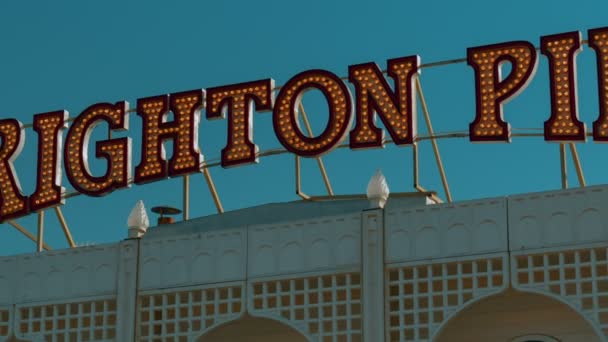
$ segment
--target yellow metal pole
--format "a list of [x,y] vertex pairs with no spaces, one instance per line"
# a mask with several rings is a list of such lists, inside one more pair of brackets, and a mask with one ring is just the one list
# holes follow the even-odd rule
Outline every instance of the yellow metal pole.
[[204,169],[203,167],[203,173],[205,177],[209,190],[210,191],[214,201],[217,210],[220,214],[224,212],[224,210],[212,178],[209,171],[206,166]]
[[560,144],[560,155],[561,173],[561,177],[562,189],[568,189],[567,172],[566,155],[566,151],[565,144],[561,143]]
[[[22,226],[16,222],[8,219],[7,223],[13,227],[18,231],[34,242],[37,242],[37,238]],[[43,243],[42,247],[46,250],[51,250],[52,248],[45,243]]]
[[57,217],[59,221],[65,236],[71,248],[77,247],[73,239],[70,231],[67,224],[64,216],[60,207],[56,206],[54,209]]
[[413,178],[414,188],[417,188],[419,184],[419,175],[418,170],[419,172],[418,157],[418,151],[417,144],[415,141],[412,147],[413,149]]
[[296,155],[295,156],[295,174],[296,194],[303,199],[306,200],[310,199],[310,196],[309,196],[305,194],[301,191],[301,178],[300,161],[300,157]]
[[190,195],[189,190],[189,175],[185,175],[184,177],[183,175],[183,220],[185,221],[189,219],[189,199]]
[[[323,162],[321,157],[317,157],[316,159],[325,184],[325,186],[329,195],[331,196],[335,195],[329,179]],[[300,100],[299,107],[299,111],[301,112],[302,116],[304,122],[309,136],[313,138],[313,132],[311,127],[307,116],[302,103]]]
[[[439,170],[442,182],[446,196],[448,202],[452,203],[452,198],[444,169],[441,158],[437,143],[435,139],[431,139],[431,143],[433,148],[434,153],[436,162]],[[418,95],[420,99],[427,127],[430,135],[433,136],[434,134],[427,105],[424,97],[421,85],[419,78],[416,78],[415,82]]]
[[585,187],[586,185],[585,179],[578,153],[576,147],[575,143],[570,143],[569,145],[571,153],[577,174],[579,182],[580,187]]
[[37,252],[42,252],[43,250],[44,227],[44,211],[39,211],[38,214],[38,221],[37,242]]

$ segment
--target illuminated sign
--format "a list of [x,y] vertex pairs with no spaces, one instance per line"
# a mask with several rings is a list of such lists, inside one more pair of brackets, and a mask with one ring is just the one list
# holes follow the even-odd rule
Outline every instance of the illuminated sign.
[[[106,122],[110,131],[128,130],[129,116],[127,102],[93,104],[79,114],[67,129],[68,114],[64,110],[34,115],[33,129],[38,135],[37,176],[35,192],[29,196],[23,195],[13,163],[21,151],[25,140],[23,125],[16,119],[0,119],[0,222],[60,204],[63,200],[62,169],[76,191],[92,196],[103,196],[117,189],[128,187],[130,177],[137,184],[198,172],[204,165],[198,142],[198,134],[201,109],[206,108],[206,119],[227,119],[227,142],[221,153],[221,166],[229,167],[258,162],[258,148],[253,139],[253,112],[271,111],[274,130],[278,140],[288,151],[302,157],[317,157],[333,150],[349,135],[349,146],[353,149],[382,147],[385,140],[385,129],[395,145],[412,145],[416,142],[415,83],[419,73],[420,59],[417,55],[387,60],[385,73],[373,62],[353,65],[348,68],[348,80],[352,85],[352,91],[343,79],[326,70],[308,70],[294,76],[275,94],[274,80],[268,79],[137,99],[136,112],[142,121],[141,161],[135,167],[131,166],[131,138],[123,137],[91,142],[91,133],[98,124]],[[466,61],[474,70],[476,109],[474,121],[469,125],[469,139],[474,142],[509,142],[511,135],[509,123],[504,120],[503,105],[524,90],[536,72],[539,56],[534,45],[526,41],[513,41],[504,43],[468,48]],[[579,31],[541,37],[539,51],[548,59],[551,100],[551,111],[544,125],[544,140],[563,142],[585,141],[587,133],[585,124],[578,119],[576,85],[576,56],[582,49],[582,38]],[[588,45],[596,52],[600,109],[599,117],[592,125],[593,141],[608,142],[608,27],[588,30]],[[327,102],[329,111],[327,125],[318,136],[307,136],[298,122],[298,107],[305,92],[318,89]],[[96,157],[106,161],[105,174],[97,175],[92,174],[87,160],[88,150],[94,143]],[[169,160],[165,157],[164,142],[171,140],[173,152]],[[501,73],[501,65],[509,63],[512,69],[505,78]],[[174,114],[171,122],[167,118],[170,112]],[[62,135],[67,128],[64,145]]]

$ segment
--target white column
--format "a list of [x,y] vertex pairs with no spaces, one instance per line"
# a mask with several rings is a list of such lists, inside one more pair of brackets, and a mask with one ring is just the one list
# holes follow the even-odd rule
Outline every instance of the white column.
[[136,317],[137,285],[138,259],[139,239],[130,239],[120,242],[120,250],[118,270],[117,291],[117,332],[116,341],[135,341]]
[[381,342],[385,341],[384,320],[385,313],[384,306],[385,302],[384,297],[384,234],[383,213],[383,209],[373,209],[362,212],[361,241],[361,268],[362,290],[362,309],[363,331],[363,342]]

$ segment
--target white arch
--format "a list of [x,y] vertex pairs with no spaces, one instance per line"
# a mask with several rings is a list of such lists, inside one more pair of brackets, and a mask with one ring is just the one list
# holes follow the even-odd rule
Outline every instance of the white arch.
[[310,336],[299,328],[288,321],[284,320],[280,320],[272,316],[254,316],[246,313],[237,318],[228,320],[214,325],[205,330],[202,334],[193,339],[193,341],[200,342],[204,342],[210,338],[214,338],[212,334],[221,329],[226,328],[232,324],[238,325],[235,328],[242,332],[242,327],[238,327],[239,322],[249,323],[254,322],[257,324],[267,321],[281,325],[285,328],[285,332],[294,333],[309,342],[313,341]]
[[229,324],[244,318],[247,314],[244,310],[238,314],[239,315],[229,317],[228,319],[216,322],[208,327],[205,327],[202,331],[196,332],[194,336],[190,337],[192,341],[197,341],[201,339],[203,337],[210,332],[227,324]]
[[588,315],[574,305],[565,297],[551,293],[552,292],[538,290],[530,288],[513,287],[515,290],[526,293],[531,293],[545,296],[556,300],[566,305],[575,312],[589,324],[592,328],[597,336],[603,341],[607,341],[606,337],[600,326],[598,325],[596,321],[588,317]]
[[296,325],[291,321],[277,314],[267,313],[257,313],[252,311],[248,313],[253,317],[272,320],[288,326],[296,331],[304,337],[311,342],[316,341],[310,334],[307,330],[303,330],[302,327]]
[[544,335],[527,335],[523,336],[520,336],[515,338],[508,342],[526,342],[530,341],[549,342],[559,342],[558,340],[550,336]]
[[503,294],[508,288],[507,286],[503,286],[500,290],[475,297],[470,300],[462,305],[456,310],[449,315],[450,316],[444,317],[443,321],[434,332],[432,332],[430,340],[434,340],[438,336],[454,317],[458,316],[459,313],[471,306],[485,299]]
[[[566,306],[572,313],[581,318],[581,322],[585,322],[585,324],[595,335],[598,338],[602,341],[607,341],[600,329],[582,312],[562,298],[539,291],[532,291],[513,288],[508,288],[518,294],[522,295],[526,294],[531,295],[538,295],[541,297],[548,298]],[[445,329],[464,310],[486,299],[489,299],[493,297],[497,297],[505,294],[506,290],[505,290],[481,297],[478,297],[462,306],[455,311],[443,321],[437,330],[433,334],[431,338],[432,341],[441,336]],[[515,335],[513,340],[508,340],[511,342],[520,342],[523,337],[539,336],[545,338],[541,341],[553,342],[559,340],[550,339],[550,336],[541,334],[532,335],[526,334],[528,335],[516,336]]]

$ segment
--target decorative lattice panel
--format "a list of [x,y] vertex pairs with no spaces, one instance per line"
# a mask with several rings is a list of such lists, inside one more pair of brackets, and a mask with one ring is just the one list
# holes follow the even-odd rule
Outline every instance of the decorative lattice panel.
[[361,294],[360,275],[356,273],[341,274],[315,276],[300,278],[284,279],[255,282],[251,285],[252,307],[252,314],[264,316],[273,316],[290,322],[295,326],[300,327],[316,340],[323,341],[342,342],[361,341]]
[[10,313],[8,309],[0,309],[0,341],[5,340],[5,338],[9,336],[10,330]]
[[245,290],[243,282],[219,287],[192,288],[179,291],[160,293],[152,293],[140,296],[139,305],[139,336],[141,341],[189,341],[191,337],[199,336],[206,330],[212,326],[239,317],[244,311],[244,294]]
[[388,269],[386,294],[388,313],[387,322],[390,341],[430,341],[444,322],[469,303],[478,298],[502,291],[506,287],[508,275],[507,257],[494,255],[483,259],[454,261],[444,261],[412,264]]
[[19,337],[36,341],[115,341],[117,317],[116,310],[116,301],[112,299],[101,299],[97,300],[59,304],[51,304],[32,306],[18,306],[17,328],[19,332]]
[[579,311],[608,337],[608,248],[589,248],[585,249],[553,252],[538,253],[526,255],[513,255],[514,270],[513,281],[515,288],[519,289],[547,294],[554,297],[558,297],[566,301]]

